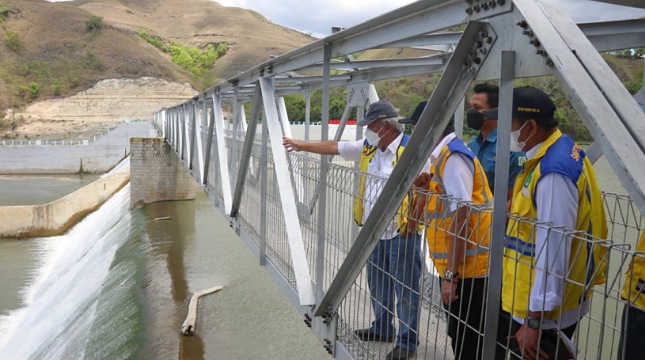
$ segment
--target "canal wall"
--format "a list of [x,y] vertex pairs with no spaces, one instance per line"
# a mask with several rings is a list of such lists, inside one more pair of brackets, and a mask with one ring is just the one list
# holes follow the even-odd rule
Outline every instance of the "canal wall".
[[20,206],[8,206],[0,207],[0,238],[11,238],[44,237],[60,235],[64,233],[79,220],[89,213],[97,209],[115,193],[128,183],[130,176],[130,168],[125,168],[92,183],[60,199],[44,205]]
[[131,173],[131,208],[159,201],[176,200],[190,200],[195,198],[195,190],[196,184],[194,180],[170,145],[162,138],[131,138],[131,147],[130,165]]
[[130,138],[156,136],[157,132],[149,121],[138,121],[136,122],[122,122],[99,138],[94,141],[84,140],[74,145],[55,145],[48,142],[35,140],[26,145],[4,143],[0,148],[0,174],[44,174],[87,173],[105,173],[117,164],[130,153]]

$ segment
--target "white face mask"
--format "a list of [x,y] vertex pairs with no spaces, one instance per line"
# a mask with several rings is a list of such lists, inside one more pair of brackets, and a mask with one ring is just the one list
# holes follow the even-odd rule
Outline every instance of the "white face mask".
[[365,131],[365,136],[368,143],[371,146],[377,147],[382,137],[379,134],[368,128]]
[[519,139],[520,133],[522,129],[528,122],[525,122],[518,130],[514,131],[511,132],[510,145],[510,150],[511,152],[515,152],[522,151],[525,145],[526,145],[526,141],[530,138],[530,134],[524,141],[520,142],[518,141]]

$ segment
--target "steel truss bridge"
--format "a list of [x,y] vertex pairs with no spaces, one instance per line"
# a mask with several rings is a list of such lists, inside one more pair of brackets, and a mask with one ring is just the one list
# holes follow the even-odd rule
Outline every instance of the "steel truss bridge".
[[[373,317],[364,268],[368,258],[439,138],[454,113],[460,129],[466,91],[473,81],[498,80],[500,87],[500,114],[495,189],[506,189],[513,80],[521,77],[554,76],[596,141],[586,151],[594,163],[603,154],[629,195],[604,194],[610,232],[607,239],[594,239],[608,249],[609,266],[606,285],[595,287],[590,312],[582,319],[573,340],[579,349],[579,358],[616,358],[622,305],[620,294],[627,264],[638,255],[632,248],[645,223],[645,113],[601,57],[600,52],[645,46],[645,18],[577,24],[557,4],[535,0],[426,0],[418,1],[269,60],[207,90],[183,104],[157,113],[153,120],[196,179],[303,316],[305,322],[333,357],[381,359],[389,350],[390,344],[360,341],[352,331],[368,326]],[[329,122],[330,88],[346,87],[346,108],[334,138],[339,140],[352,109],[356,108],[359,118],[368,104],[379,99],[372,83],[379,80],[431,74],[442,74],[407,146],[389,179],[381,179],[382,191],[363,227],[359,228],[352,222],[352,209],[359,172],[355,166],[328,157],[284,152],[282,135],[292,135],[283,95],[301,92],[307,101],[306,138],[310,138],[309,111],[311,91],[322,90],[322,112],[321,139],[330,139]],[[417,358],[454,358],[445,333],[445,314],[437,297],[438,283],[424,245],[422,252],[427,264],[421,283]],[[489,288],[483,330],[484,359],[494,357],[502,275],[503,242],[491,240]],[[493,212],[492,239],[504,239],[506,218],[506,191],[496,191],[492,210],[465,203],[471,213]],[[386,58],[374,60],[356,60],[352,55],[369,49],[410,48],[427,50],[427,55],[410,58]],[[523,218],[534,227],[546,227],[568,239],[591,241],[589,236]],[[606,0],[601,1],[645,9],[643,0]],[[251,111],[247,122],[244,106],[250,103]],[[360,127],[355,135],[361,139]]]

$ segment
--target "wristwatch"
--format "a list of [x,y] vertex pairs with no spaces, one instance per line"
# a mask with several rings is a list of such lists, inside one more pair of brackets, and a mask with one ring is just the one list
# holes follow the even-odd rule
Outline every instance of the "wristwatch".
[[528,315],[525,320],[527,327],[534,329],[540,329],[542,322],[541,318],[539,317]]
[[453,282],[457,280],[459,273],[457,272],[453,272],[450,270],[446,269],[444,272],[443,276],[444,280],[451,282]]

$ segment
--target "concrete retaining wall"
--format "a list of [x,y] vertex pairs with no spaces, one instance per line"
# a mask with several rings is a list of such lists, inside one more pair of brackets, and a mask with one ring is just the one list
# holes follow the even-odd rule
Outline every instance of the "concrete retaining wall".
[[130,137],[145,137],[156,136],[156,129],[148,122],[124,122],[98,140],[87,145],[59,146],[42,145],[26,146],[5,146],[0,148],[0,174],[50,174],[77,173],[81,171],[87,173],[104,173],[108,171],[130,153]]
[[162,138],[132,138],[131,145],[130,167],[131,171],[131,207],[134,208],[141,205],[159,201],[174,200],[187,200],[195,198],[195,181],[185,168],[169,144]]
[[126,168],[90,184],[58,200],[44,205],[26,206],[10,206],[0,207],[0,237],[11,238],[37,237],[54,236],[63,234],[80,219],[100,206],[119,190],[128,183],[130,176],[130,169]]

